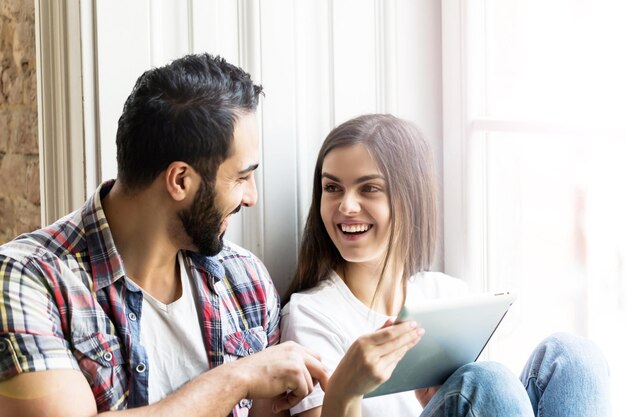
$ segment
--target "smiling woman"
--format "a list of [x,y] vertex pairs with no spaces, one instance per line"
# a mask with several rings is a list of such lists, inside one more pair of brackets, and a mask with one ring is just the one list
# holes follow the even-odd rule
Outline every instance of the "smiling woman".
[[419,131],[407,122],[389,115],[365,115],[345,122],[331,131],[320,148],[314,174],[313,197],[300,251],[299,265],[286,298],[287,302],[282,312],[281,340],[298,342],[321,353],[322,361],[333,373],[323,392],[319,387],[291,409],[291,413],[304,417],[335,416],[347,417],[388,415],[395,416],[487,415],[503,417],[545,415],[558,416],[605,417],[609,414],[608,367],[602,354],[592,342],[566,334],[555,334],[545,339],[534,349],[519,379],[509,369],[495,362],[478,361],[460,367],[439,386],[378,397],[363,398],[387,380],[409,348],[420,342],[424,332],[416,322],[397,321],[396,316],[405,302],[415,305],[434,299],[457,296],[467,289],[460,280],[429,271],[435,238],[436,207],[432,204],[435,185],[429,150]]
[[[436,194],[436,182],[431,152],[420,131],[412,124],[390,115],[379,114],[358,117],[345,122],[331,131],[320,149],[314,173],[312,202],[304,234],[308,236],[303,242],[296,274],[287,293],[287,300],[293,291],[311,288],[327,277],[332,268],[350,261],[370,263],[373,271],[381,270],[374,274],[377,280],[389,273],[405,280],[415,272],[428,269],[434,261],[437,223]],[[343,229],[353,227],[368,230],[363,233],[355,235],[345,233]],[[387,262],[392,258],[388,248],[394,248],[395,253],[405,263]],[[402,297],[394,297],[387,301],[395,311],[394,303],[402,302]]]
[[[374,114],[350,119],[331,131],[320,148],[313,178],[313,196],[300,250],[298,268],[285,298],[286,305],[282,313],[282,340],[293,340],[320,351],[325,365],[336,372],[324,395],[319,388],[291,410],[292,414],[311,416],[325,415],[332,411],[344,416],[343,396],[350,398],[349,410],[361,416],[361,397],[385,380],[408,348],[418,342],[423,333],[413,322],[389,327],[407,297],[414,301],[463,294],[467,289],[460,280],[428,271],[433,261],[436,236],[437,211],[435,200],[436,184],[430,149],[419,131],[413,124],[390,115]],[[412,392],[364,400],[362,410],[364,416],[391,415],[416,415],[421,406]],[[369,368],[373,364],[378,367],[373,374]]]

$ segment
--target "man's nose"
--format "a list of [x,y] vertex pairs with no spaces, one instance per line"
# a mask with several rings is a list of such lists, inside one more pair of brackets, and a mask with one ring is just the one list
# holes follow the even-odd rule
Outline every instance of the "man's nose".
[[244,192],[242,198],[242,205],[247,206],[245,207],[250,207],[256,204],[258,195],[256,185],[255,179],[255,175],[253,173],[247,183],[246,181]]

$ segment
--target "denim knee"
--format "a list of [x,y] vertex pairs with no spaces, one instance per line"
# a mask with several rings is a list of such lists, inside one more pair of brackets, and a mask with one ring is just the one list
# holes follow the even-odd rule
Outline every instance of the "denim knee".
[[[454,415],[467,416],[533,416],[532,409],[524,388],[514,373],[503,365],[495,362],[482,361],[465,365],[458,369],[446,382],[425,410],[424,416]],[[437,413],[446,410],[442,415]]]
[[461,376],[466,383],[474,383],[481,387],[493,386],[494,390],[501,386],[503,388],[509,385],[518,385],[519,381],[515,374],[505,366],[497,362],[483,361],[465,364],[455,372],[460,378]]
[[565,333],[555,333],[542,341],[533,352],[523,371],[520,379],[526,388],[535,413],[539,416],[567,416],[604,417],[610,414],[610,404],[609,369],[607,360],[596,344],[585,338]]
[[465,365],[457,370],[453,376],[458,377],[459,384],[463,386],[469,396],[476,397],[481,397],[495,401],[510,401],[515,398],[522,399],[526,398],[525,390],[520,381],[514,373],[502,364],[496,362],[482,361]]
[[551,362],[555,362],[564,368],[576,373],[581,373],[585,374],[590,373],[594,374],[605,373],[608,377],[609,371],[608,363],[604,355],[596,344],[590,340],[582,337],[567,333],[559,332],[546,337],[537,347],[532,355],[546,358]]

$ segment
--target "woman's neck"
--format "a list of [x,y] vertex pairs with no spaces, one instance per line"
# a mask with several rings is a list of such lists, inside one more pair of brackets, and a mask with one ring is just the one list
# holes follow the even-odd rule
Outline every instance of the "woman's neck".
[[[402,278],[402,269],[389,263],[383,272],[383,264],[377,265],[373,265],[369,263],[346,263],[337,269],[337,272],[353,294],[363,303],[368,306],[373,310],[379,313],[390,316],[397,315],[404,302],[405,294],[405,284]],[[385,275],[381,278],[381,273]]]

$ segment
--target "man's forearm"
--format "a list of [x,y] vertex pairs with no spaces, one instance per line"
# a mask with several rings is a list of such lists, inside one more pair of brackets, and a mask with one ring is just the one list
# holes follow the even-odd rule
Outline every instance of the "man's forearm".
[[[294,405],[312,391],[316,380],[324,389],[328,380],[328,374],[317,355],[291,341],[265,349],[261,352],[219,366],[202,374],[159,402],[146,406],[116,412],[115,416],[142,417],[168,417],[172,415],[226,417],[241,399],[273,399],[272,408],[276,411],[286,410]],[[23,373],[0,383],[0,417],[16,415],[27,417],[38,417],[44,414],[51,417],[90,417],[96,415],[96,401],[84,375],[78,370],[68,369]]]
[[[205,416],[210,417],[224,417],[228,415],[236,404],[247,395],[246,385],[242,376],[238,375],[233,364],[224,364],[200,375],[160,401],[147,406],[115,412],[114,416],[143,417],[167,417],[175,415],[183,415],[187,417]],[[112,414],[106,412],[98,415],[107,416]]]

